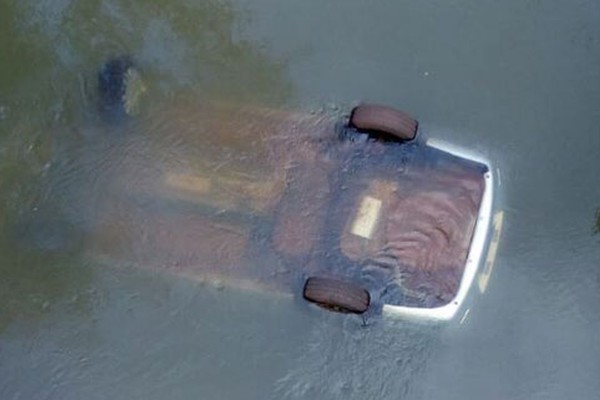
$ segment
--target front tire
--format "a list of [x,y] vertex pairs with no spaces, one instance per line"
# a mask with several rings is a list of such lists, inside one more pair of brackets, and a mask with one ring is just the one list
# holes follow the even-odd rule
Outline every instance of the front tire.
[[414,139],[416,135],[418,126],[418,122],[409,115],[399,110],[384,106],[369,104],[366,104],[355,107],[352,111],[349,122],[349,125],[360,131],[374,132],[374,136],[379,136],[385,138],[388,136],[406,141]]
[[303,292],[303,297],[307,300],[329,310],[346,313],[351,313],[362,314],[369,308],[370,302],[370,297],[369,292],[357,285],[340,280],[327,278],[315,277],[311,277],[306,280]]

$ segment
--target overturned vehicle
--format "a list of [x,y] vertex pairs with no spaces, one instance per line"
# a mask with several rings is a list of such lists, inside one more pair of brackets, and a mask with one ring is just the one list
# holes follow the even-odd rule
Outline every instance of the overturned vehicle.
[[[387,315],[447,321],[456,316],[484,263],[492,236],[493,176],[489,163],[465,151],[417,137],[417,122],[405,113],[379,105],[362,104],[347,112],[302,113],[195,100],[192,96],[181,96],[131,118],[139,143],[122,152],[105,200],[98,210],[99,220],[88,239],[90,251],[105,260],[173,273],[193,279],[246,289],[298,295],[327,309],[358,314],[371,310]],[[103,101],[127,115],[127,78],[133,75],[126,65]]]

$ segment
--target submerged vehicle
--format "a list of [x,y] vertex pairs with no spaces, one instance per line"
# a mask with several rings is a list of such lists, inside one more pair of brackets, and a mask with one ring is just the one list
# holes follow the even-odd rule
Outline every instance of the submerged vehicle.
[[106,260],[115,260],[154,270],[167,271],[201,281],[259,291],[294,294],[331,310],[361,314],[371,309],[387,315],[439,320],[451,320],[462,306],[484,260],[491,236],[494,179],[489,163],[462,150],[416,137],[418,123],[405,113],[381,105],[359,105],[346,114],[339,112],[306,114],[255,107],[194,100],[191,96],[182,96],[135,118],[141,146],[130,146],[121,156],[119,169],[107,191],[120,195],[108,196],[98,211],[100,218],[88,240],[92,253]]

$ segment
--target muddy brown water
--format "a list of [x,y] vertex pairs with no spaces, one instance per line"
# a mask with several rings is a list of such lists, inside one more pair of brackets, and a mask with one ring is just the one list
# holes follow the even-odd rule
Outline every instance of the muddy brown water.
[[[600,8],[596,2],[396,2],[347,2],[205,1],[144,2],[47,0],[2,2],[0,11],[0,399],[166,399],[218,398],[235,399],[449,399],[596,398],[599,391],[600,346],[597,342],[600,244],[594,232],[600,200],[598,173],[600,78]],[[467,315],[446,326],[431,326],[369,317],[367,328],[359,318],[322,312],[297,299],[272,296],[130,268],[127,262],[90,257],[88,232],[102,216],[102,206],[113,198],[114,174],[126,164],[133,172],[120,178],[135,193],[153,182],[164,167],[191,168],[177,153],[203,160],[209,149],[190,146],[157,124],[152,141],[139,142],[135,124],[119,128],[103,125],[96,112],[95,72],[107,56],[134,53],[149,81],[147,110],[188,91],[196,98],[318,115],[338,114],[361,101],[374,101],[404,109],[420,119],[421,134],[473,149],[488,158],[497,170],[498,208],[504,210],[505,222],[495,264],[484,294],[475,286]],[[246,163],[259,155],[250,146]],[[252,260],[267,260],[260,250]],[[143,225],[124,227],[143,232]]]

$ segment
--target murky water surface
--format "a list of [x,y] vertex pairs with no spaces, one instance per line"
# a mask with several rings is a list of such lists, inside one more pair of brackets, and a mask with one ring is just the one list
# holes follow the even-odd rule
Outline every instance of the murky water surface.
[[[246,399],[534,399],[595,398],[600,390],[599,299],[600,238],[598,234],[600,119],[600,7],[594,2],[382,2],[375,4],[359,2],[195,1],[4,1],[0,10],[0,399],[182,399],[205,398]],[[368,100],[405,109],[419,118],[421,134],[471,148],[489,159],[497,176],[497,208],[504,211],[504,226],[494,267],[484,295],[474,286],[468,314],[447,325],[433,326],[369,317],[366,328],[359,317],[322,312],[294,296],[302,279],[289,267],[301,263],[314,268],[305,250],[316,244],[304,240],[319,221],[335,221],[335,210],[318,214],[318,204],[347,190],[344,179],[331,182],[306,164],[351,171],[356,157],[339,158],[326,135],[354,104]],[[144,80],[133,119],[107,121],[98,108],[97,71],[109,57],[131,54]],[[402,156],[388,158],[375,147],[360,162],[404,173]],[[276,213],[303,216],[284,227],[273,223]],[[217,273],[224,270],[238,278],[233,288]],[[201,278],[192,267],[201,255],[205,266]],[[294,195],[280,201],[291,181]],[[189,228],[207,225],[212,224],[209,232]],[[199,125],[212,135],[197,135]],[[256,282],[270,282],[257,292]],[[285,236],[292,227],[302,234]],[[278,257],[273,245],[288,257]]]

